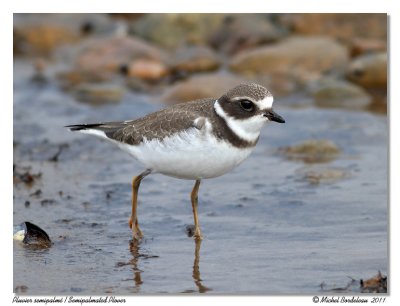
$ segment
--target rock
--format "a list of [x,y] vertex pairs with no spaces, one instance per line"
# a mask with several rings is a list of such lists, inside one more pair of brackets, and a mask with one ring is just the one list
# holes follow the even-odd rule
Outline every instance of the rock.
[[24,285],[18,285],[14,288],[14,292],[17,294],[26,293],[28,290],[28,286]]
[[88,41],[81,49],[75,61],[75,70],[88,74],[101,74],[105,72],[118,73],[123,65],[128,66],[136,60],[141,59],[151,60],[155,62],[165,62],[167,58],[166,54],[157,48],[137,38],[127,37],[109,37],[111,38],[93,39]]
[[305,14],[284,14],[279,17],[281,23],[295,33],[310,35],[326,35],[340,40],[347,43],[352,41],[355,37],[366,38],[374,38],[386,40],[387,32],[387,14],[383,13],[379,14],[373,13],[369,14],[351,13],[342,14],[332,13],[307,13]]
[[338,168],[319,166],[313,165],[315,166],[309,166],[301,168],[296,171],[296,175],[299,180],[303,181],[305,180],[311,184],[315,185],[323,183],[333,183],[337,181],[345,178],[349,176],[349,175],[344,169]]
[[286,35],[286,31],[271,22],[270,14],[227,14],[223,19],[223,21],[219,28],[214,32],[212,32],[209,38],[209,42],[211,46],[228,54],[232,54],[237,53],[245,49],[267,43],[273,42],[281,38]]
[[215,52],[209,48],[205,46],[192,46],[190,47],[184,47],[180,48],[176,51],[175,56],[171,62],[170,67],[172,71],[180,73],[186,73],[203,72],[216,70],[220,65],[219,59]]
[[322,163],[329,162],[337,158],[341,152],[339,148],[332,141],[328,140],[316,140],[307,140],[301,143],[292,146],[280,148],[279,152],[284,155],[287,159],[292,160],[298,160],[302,161],[306,163]]
[[[251,81],[260,84],[265,84],[268,89],[273,95],[275,97],[281,97],[286,96],[294,92],[298,89],[304,90],[300,87],[299,81],[296,76],[292,76],[278,73],[273,75],[261,74],[252,77],[248,77],[249,81]],[[296,99],[296,103],[299,102],[299,99]]]
[[162,95],[161,100],[164,102],[173,104],[183,102],[190,101],[196,99],[215,97],[216,98],[221,96],[224,92],[241,83],[246,82],[242,78],[226,74],[213,73],[211,74],[203,74],[194,76],[182,82],[177,83],[171,87]]
[[137,20],[141,18],[146,14],[143,13],[109,13],[109,16],[115,19],[120,20],[133,21]]
[[241,74],[249,75],[260,74],[281,74],[289,76],[293,76],[301,80],[315,78],[315,74],[321,74],[332,71],[338,73],[344,72],[348,61],[347,49],[339,43],[328,37],[318,37],[294,36],[275,44],[256,48],[251,50],[247,50],[233,57],[230,66],[232,70]]
[[64,44],[71,43],[77,41],[78,35],[77,35],[69,29],[53,25],[30,25],[28,26],[14,27],[13,36],[14,36],[13,47],[14,54],[37,56],[50,56],[54,50]]
[[222,23],[224,18],[224,14],[201,14],[197,13],[193,14],[175,14],[170,13],[166,14],[149,14],[144,16],[137,21],[132,23],[130,29],[131,34],[141,37],[146,40],[168,49],[176,49],[179,47],[186,45],[206,45],[207,43],[208,36],[216,31]]
[[88,83],[97,83],[106,81],[110,79],[111,77],[110,73],[104,71],[96,73],[88,73],[81,71],[77,70],[68,71],[59,73],[57,77],[60,82],[61,88],[65,90],[72,90],[81,84]]
[[387,44],[386,39],[382,39],[362,38],[355,38],[350,44],[350,49],[351,57],[356,57],[365,54],[382,52],[386,52],[387,48]]
[[137,92],[151,93],[158,92],[160,90],[158,86],[157,87],[155,86],[159,84],[158,83],[154,83],[135,77],[128,77],[127,79],[126,77],[125,85],[130,89]]
[[115,22],[106,14],[80,13],[69,13],[65,14],[55,13],[38,13],[32,14],[18,13],[14,15],[14,24],[17,28],[24,27],[28,27],[40,25],[47,25],[61,27],[73,33],[78,36],[82,34],[109,34],[115,26]]
[[132,62],[129,66],[128,73],[127,73],[129,77],[136,77],[143,80],[148,81],[156,81],[160,79],[168,74],[168,70],[166,66],[162,63],[158,61],[146,59],[137,59]]
[[116,85],[110,84],[95,84],[85,83],[87,84],[82,84],[77,87],[74,92],[75,97],[79,101],[88,103],[94,105],[101,105],[111,103],[116,103],[121,101],[124,95],[124,91],[122,87]]
[[381,88],[386,89],[387,85],[387,52],[382,53],[370,54],[363,55],[353,60],[350,64],[348,69],[347,74],[348,79],[357,84],[365,88]]
[[372,98],[364,89],[347,81],[328,78],[324,78],[320,80],[313,82],[309,85],[309,89],[316,105],[320,107],[331,108],[362,109],[365,109],[371,104]]
[[43,56],[53,55],[53,51],[64,48],[62,47],[78,41],[83,37],[92,34],[103,34],[110,33],[115,28],[114,21],[104,14],[76,13],[60,14],[56,13],[52,14],[35,14],[17,14],[13,14],[14,24],[14,54],[18,55]]

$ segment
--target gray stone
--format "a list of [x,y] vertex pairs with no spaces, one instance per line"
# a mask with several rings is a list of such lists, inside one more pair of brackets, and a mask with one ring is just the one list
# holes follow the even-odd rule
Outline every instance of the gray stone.
[[367,108],[370,104],[372,100],[371,96],[361,87],[344,80],[339,80],[328,78],[324,78],[317,81],[311,82],[308,89],[312,96],[316,105],[320,107],[331,108],[361,109]]

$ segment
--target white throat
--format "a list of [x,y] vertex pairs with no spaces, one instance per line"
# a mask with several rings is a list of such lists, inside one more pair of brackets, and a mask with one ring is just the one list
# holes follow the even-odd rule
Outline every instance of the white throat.
[[250,142],[258,141],[257,140],[260,134],[261,129],[267,120],[261,116],[256,116],[245,119],[236,119],[228,115],[223,109],[220,104],[217,99],[214,105],[214,108],[216,112],[220,117],[224,119],[230,129],[241,139]]

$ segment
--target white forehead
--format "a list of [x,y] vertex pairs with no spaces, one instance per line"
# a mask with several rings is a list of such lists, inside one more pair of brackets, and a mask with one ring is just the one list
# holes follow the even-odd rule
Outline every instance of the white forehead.
[[259,108],[263,110],[263,109],[267,109],[272,108],[273,102],[273,96],[266,96],[265,98],[260,101],[256,101],[255,103],[259,106]]

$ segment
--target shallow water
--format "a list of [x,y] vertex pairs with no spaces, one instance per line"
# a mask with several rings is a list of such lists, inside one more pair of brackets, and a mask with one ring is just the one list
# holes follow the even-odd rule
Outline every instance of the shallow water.
[[[136,118],[162,107],[151,97],[127,92],[122,103],[93,107],[78,103],[50,82],[40,86],[31,83],[29,70],[23,61],[17,60],[14,65],[14,163],[21,167],[31,167],[30,172],[43,174],[29,187],[22,183],[14,185],[14,225],[27,220],[45,229],[55,244],[47,250],[34,250],[14,241],[14,287],[27,285],[26,294],[121,294],[192,293],[205,292],[213,294],[303,294],[320,292],[322,282],[333,288],[347,285],[348,276],[358,279],[372,277],[380,269],[385,276],[388,270],[387,237],[388,210],[387,185],[387,117],[373,113],[323,109],[311,107],[292,109],[284,101],[276,101],[275,110],[286,119],[286,125],[270,124],[265,128],[255,151],[244,163],[227,175],[202,182],[199,195],[199,215],[204,239],[200,245],[187,236],[185,229],[193,220],[189,195],[194,182],[154,175],[144,178],[139,195],[139,221],[146,238],[140,245],[132,244],[128,222],[130,212],[131,178],[144,169],[133,159],[112,145],[91,136],[68,132],[63,126],[76,123],[121,120]],[[346,170],[346,177],[332,182],[311,184],[295,174],[310,166],[298,161],[286,160],[276,152],[279,147],[292,145],[305,139],[331,139],[343,150],[339,158],[325,165]],[[62,147],[57,162],[50,161]],[[40,189],[40,196],[31,195]]]

